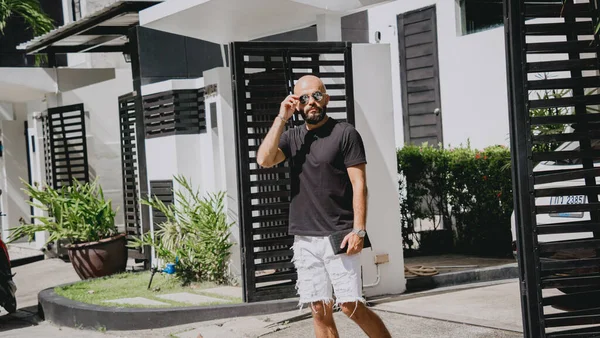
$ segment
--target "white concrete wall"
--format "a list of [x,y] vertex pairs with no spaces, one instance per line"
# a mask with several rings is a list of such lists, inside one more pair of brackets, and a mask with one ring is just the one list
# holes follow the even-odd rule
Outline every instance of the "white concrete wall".
[[7,215],[1,219],[2,228],[5,239],[9,234],[8,229],[18,226],[21,217],[28,223],[30,219],[30,209],[27,203],[27,196],[22,190],[23,186],[21,179],[27,182],[28,178],[27,153],[24,124],[24,120],[5,120],[0,122],[0,128],[2,131],[1,137],[3,148],[3,154],[0,163],[3,164],[2,182],[0,184],[2,191],[1,197],[3,210]]
[[[405,285],[402,237],[400,223],[400,213],[398,203],[398,191],[396,155],[394,143],[394,116],[390,75],[391,70],[390,45],[354,44],[352,53],[353,62],[356,127],[362,137],[365,147],[367,159],[367,183],[369,194],[367,212],[367,231],[372,243],[372,250],[366,248],[360,256],[363,267],[363,285],[375,284],[377,280],[377,270],[374,264],[375,255],[389,254],[389,262],[379,266],[380,278],[379,284],[372,287],[365,287],[366,296],[401,293],[405,291]],[[370,63],[375,63],[378,67],[371,67]]]
[[[192,182],[192,187],[198,190],[202,196],[208,191],[207,187],[211,187],[214,176],[211,168],[212,162],[208,159],[212,158],[212,150],[209,142],[210,137],[204,134],[176,135],[166,136],[146,139],[146,149],[148,182],[155,180],[173,180],[174,176],[181,175]],[[142,86],[142,92],[143,96],[174,90],[197,89],[203,87],[203,79],[193,79],[169,80]],[[178,183],[174,181],[174,190],[180,189]]]
[[[401,0],[376,6],[368,10],[370,43],[375,43],[375,32],[381,32],[381,42],[390,44],[392,67],[392,94],[394,102],[395,127],[396,131],[396,146],[401,147],[404,142],[402,119],[402,106],[399,67],[397,15],[410,11],[433,5],[437,6],[437,27],[441,96],[441,108],[444,144],[456,146],[469,140],[472,146],[479,148],[496,144],[509,145],[507,87],[503,27],[464,36],[457,34],[457,19],[459,15],[454,0]],[[376,63],[365,61],[374,67]]]
[[[191,181],[193,190],[199,192],[202,196],[222,190],[215,172],[216,165],[213,160],[215,156],[215,141],[211,131],[207,129],[206,133],[183,135],[173,135],[146,139],[146,150],[148,182],[155,180],[173,180],[175,176],[181,175]],[[142,94],[147,95],[174,90],[197,89],[204,86],[204,78],[192,79],[170,80],[142,86]],[[175,191],[181,188],[175,180],[172,185]],[[207,111],[207,126],[210,126],[210,117]]]
[[119,208],[115,221],[119,225],[123,225],[123,206],[121,160],[120,134],[118,104],[118,96],[132,92],[132,78],[131,71],[127,69],[116,69],[114,78],[95,84],[68,91],[62,93],[59,105],[65,105],[83,103],[86,116],[86,128],[88,152],[88,159],[91,179],[97,178],[104,191],[105,197],[112,199],[113,208]]
[[213,153],[214,158],[219,158],[218,162],[215,161],[215,189],[218,191],[223,191],[227,193],[226,204],[226,209],[228,218],[228,222],[233,223],[230,240],[235,244],[231,249],[231,258],[229,266],[230,270],[230,275],[239,282],[241,278],[240,236],[239,220],[237,163],[233,102],[231,82],[231,74],[229,68],[216,68],[204,73],[205,85],[216,84],[218,93],[216,96],[207,98],[207,108],[210,102],[216,102],[217,106],[217,124],[218,128],[213,143],[214,149],[218,149],[218,153]]

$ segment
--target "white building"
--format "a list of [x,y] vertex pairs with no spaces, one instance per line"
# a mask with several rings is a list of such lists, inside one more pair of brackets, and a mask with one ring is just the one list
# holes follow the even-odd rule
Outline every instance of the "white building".
[[[137,11],[121,16],[105,16],[114,7],[99,8],[96,1],[88,0],[81,10],[101,10],[23,46],[31,52],[68,51],[69,68],[33,69],[41,79],[34,84],[27,78],[24,92],[31,93],[15,104],[9,100],[17,95],[2,95],[4,111],[22,111],[21,121],[28,119],[39,150],[43,140],[40,122],[33,117],[53,107],[83,103],[86,116],[90,176],[97,177],[116,206],[129,210],[123,200],[125,183],[121,171],[121,149],[118,97],[131,93],[138,98],[139,110],[147,102],[147,107],[137,113],[138,127],[145,122],[147,131],[138,153],[139,180],[135,183],[138,195],[171,184],[173,175],[185,174],[204,192],[223,190],[228,192],[228,210],[235,227],[231,235],[238,246],[233,249],[231,273],[241,280],[247,278],[243,261],[246,254],[246,264],[272,264],[267,260],[253,260],[250,253],[239,250],[245,233],[239,229],[245,190],[240,167],[239,139],[236,135],[235,94],[232,90],[232,42],[252,41],[271,42],[304,42],[303,48],[311,48],[311,42],[352,41],[352,66],[345,69],[349,56],[340,59],[323,53],[311,62],[329,61],[327,66],[316,66],[321,72],[332,74],[326,81],[330,88],[344,88],[351,73],[354,96],[341,105],[337,111],[343,115],[349,103],[354,106],[354,121],[365,141],[369,163],[368,180],[370,191],[368,229],[374,248],[362,254],[365,291],[368,296],[404,292],[405,286],[397,193],[395,149],[408,141],[415,143],[469,144],[479,148],[496,144],[508,144],[508,111],[503,29],[499,27],[477,32],[481,26],[501,24],[501,5],[477,18],[477,2],[467,1],[402,0],[396,1],[372,0],[171,0],[153,5],[142,1],[127,1],[148,6],[139,10],[139,28]],[[172,99],[183,92],[204,98],[196,107],[203,115],[199,130],[179,132],[150,126],[156,97]],[[32,178],[44,180],[43,152],[32,153]],[[10,79],[6,88],[21,88],[14,85],[23,78],[6,73],[0,79]],[[142,212],[140,216],[147,225],[153,222],[150,214]],[[28,215],[21,202],[16,215]],[[291,62],[304,62],[309,59],[290,58]],[[261,193],[256,188],[248,189],[251,194]],[[252,65],[254,56],[243,59]],[[266,286],[274,281],[262,277]],[[254,164],[249,164],[250,171],[259,168]],[[150,129],[161,135],[148,135]],[[72,1],[63,1],[66,9]],[[266,238],[253,236],[252,241]],[[7,189],[18,189],[15,183]],[[245,142],[249,148],[257,144]],[[383,263],[374,264],[376,257]]]
[[[88,167],[87,174],[90,180],[97,179],[103,188],[106,197],[112,199],[114,207],[118,208],[117,222],[123,226],[123,185],[121,171],[115,169],[121,167],[121,156],[118,96],[132,92],[133,87],[131,65],[126,62],[123,53],[116,53],[124,43],[120,35],[114,35],[115,42],[106,49],[112,53],[78,54],[57,54],[49,57],[50,67],[0,67],[0,104],[3,116],[0,127],[5,155],[0,161],[0,188],[4,192],[1,197],[1,209],[8,215],[2,219],[2,235],[5,240],[9,233],[8,229],[19,224],[21,217],[28,223],[32,214],[22,190],[21,179],[34,183],[46,183],[52,161],[45,156],[44,122],[52,108],[83,104],[85,132],[85,153]],[[65,32],[75,21],[84,22],[101,9],[105,12],[117,9],[119,4],[112,4],[116,1],[79,1],[61,0],[64,25],[44,36],[54,37]],[[127,25],[137,23],[138,10],[122,11],[121,18]],[[41,248],[47,238],[43,233],[36,237],[36,248]],[[56,163],[55,173],[66,172],[65,163]],[[84,151],[83,146],[70,145],[71,150]],[[88,38],[98,38],[89,31]],[[82,161],[69,164],[82,166]],[[75,173],[74,177],[83,178]],[[36,216],[41,211],[35,210]],[[23,129],[26,121],[27,129]]]

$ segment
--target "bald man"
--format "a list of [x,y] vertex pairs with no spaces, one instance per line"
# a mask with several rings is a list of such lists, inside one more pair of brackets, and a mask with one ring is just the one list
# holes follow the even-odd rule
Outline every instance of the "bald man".
[[[371,337],[391,337],[380,318],[365,306],[362,294],[361,267],[359,254],[363,248],[366,231],[366,203],[367,197],[365,149],[360,135],[351,124],[337,121],[327,116],[326,110],[330,99],[323,83],[318,77],[308,75],[301,78],[295,85],[294,92],[282,101],[279,112],[270,130],[258,149],[257,162],[261,167],[272,167],[288,159],[291,167],[291,199],[289,221],[289,233],[295,236],[293,248],[294,255],[293,260],[298,273],[297,287],[301,305],[311,304],[316,337],[339,337],[333,318],[333,289],[336,299],[335,303]],[[348,231],[341,246],[347,252],[336,256],[327,236],[338,231]],[[283,132],[286,124],[295,111],[299,111],[305,123]]]

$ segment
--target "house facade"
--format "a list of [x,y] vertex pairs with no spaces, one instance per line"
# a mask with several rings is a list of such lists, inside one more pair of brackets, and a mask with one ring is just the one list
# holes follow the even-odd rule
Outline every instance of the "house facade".
[[[107,196],[118,210],[117,218],[119,226],[123,226],[123,203],[122,174],[114,169],[121,167],[121,156],[118,96],[132,91],[132,76],[131,67],[122,53],[97,53],[93,54],[63,53],[51,55],[39,66],[34,65],[34,55],[16,47],[31,40],[31,36],[18,37],[11,46],[13,63],[0,63],[0,101],[3,113],[1,124],[2,138],[6,153],[0,166],[4,176],[0,181],[2,209],[7,215],[2,220],[2,235],[5,240],[8,236],[10,228],[18,225],[22,219],[28,223],[33,215],[40,215],[41,211],[30,207],[23,192],[21,180],[31,183],[45,184],[53,181],[68,180],[73,177],[82,180],[98,180]],[[52,4],[49,10],[57,28],[51,34],[114,4],[116,1],[80,1],[62,0]],[[54,112],[65,118],[73,117],[70,123],[79,125],[65,128],[65,150],[75,152],[81,160],[64,163],[64,156],[49,157],[47,127],[54,109],[71,106],[73,112]],[[41,233],[36,239],[36,248],[43,248],[47,236]],[[80,104],[82,118],[78,119],[74,117]],[[15,55],[20,55],[21,64],[14,64]],[[64,176],[67,171],[75,173]]]
[[[28,123],[30,163],[21,168],[31,168],[31,182],[47,180],[48,164],[44,150],[44,119],[54,108],[82,106],[88,167],[83,169],[90,179],[97,178],[119,211],[118,224],[134,236],[153,229],[162,218],[138,204],[140,197],[150,193],[172,202],[173,175],[184,174],[203,192],[227,191],[228,219],[234,223],[231,274],[253,291],[283,290],[289,292],[288,235],[267,228],[281,229],[285,224],[279,209],[264,213],[253,210],[286,197],[285,187],[266,185],[286,180],[285,171],[264,173],[253,160],[266,121],[242,114],[261,109],[272,113],[273,106],[258,106],[253,97],[277,101],[279,97],[262,97],[246,87],[252,82],[293,80],[307,72],[319,72],[338,102],[331,106],[332,117],[352,121],[363,135],[369,158],[368,182],[372,193],[369,203],[369,232],[375,246],[362,255],[365,292],[368,296],[404,292],[405,286],[397,193],[395,149],[407,143],[456,145],[469,143],[476,148],[509,143],[502,6],[493,5],[483,15],[477,1],[254,0],[126,1],[63,1],[65,26],[21,46],[31,54],[50,53],[55,67],[35,70],[42,81],[27,80],[27,95],[16,104],[5,95],[3,108],[20,110]],[[193,113],[193,125],[182,125],[174,108],[183,102]],[[25,77],[11,76],[15,70],[3,69],[11,87]],[[273,61],[289,68],[289,79],[275,67],[266,65]],[[64,53],[69,67],[59,67],[56,60]],[[132,12],[117,12],[120,7],[142,5]],[[136,258],[154,260],[147,251]],[[270,56],[259,51],[258,47],[270,49]],[[173,114],[165,125],[164,114]],[[26,208],[21,217],[29,217]],[[248,125],[238,122],[243,117]]]

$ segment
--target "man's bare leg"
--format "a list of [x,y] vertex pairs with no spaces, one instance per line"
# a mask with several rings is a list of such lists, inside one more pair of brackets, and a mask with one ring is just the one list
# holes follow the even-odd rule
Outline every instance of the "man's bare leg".
[[333,302],[325,302],[321,301],[319,302],[314,302],[311,304],[314,323],[315,334],[317,338],[339,338],[338,332],[333,318]]
[[355,322],[359,325],[362,330],[370,337],[375,338],[391,338],[391,335],[380,318],[374,312],[369,309],[361,302],[348,302],[340,305],[343,312]]

